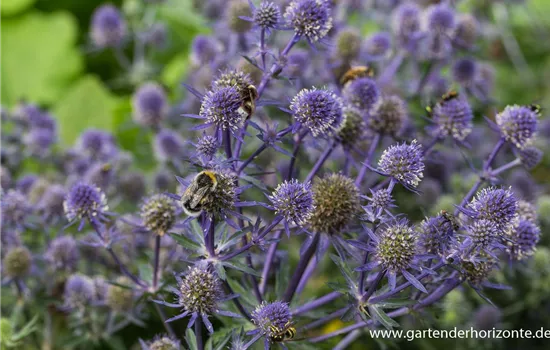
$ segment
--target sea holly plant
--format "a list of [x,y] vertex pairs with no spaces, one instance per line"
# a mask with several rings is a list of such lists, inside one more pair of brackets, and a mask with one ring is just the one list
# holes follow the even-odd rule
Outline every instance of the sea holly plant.
[[[90,16],[88,55],[113,55],[117,78],[109,85],[122,101],[116,109],[116,127],[88,128],[84,122],[74,145],[57,142],[64,125],[49,111],[54,109],[22,98],[16,105],[2,106],[1,229],[2,297],[2,345],[8,348],[125,349],[264,349],[291,348],[340,349],[372,345],[367,329],[417,328],[420,321],[437,328],[441,311],[461,327],[484,323],[487,304],[509,323],[517,313],[532,315],[534,301],[547,300],[548,228],[549,196],[544,195],[550,130],[544,109],[532,101],[508,100],[497,85],[491,63],[503,44],[520,72],[526,71],[514,36],[505,35],[500,43],[487,42],[494,28],[488,8],[502,14],[509,2],[491,2],[467,12],[454,1],[377,2],[313,0],[205,0],[188,9],[212,29],[185,39],[191,25],[173,19],[188,10],[173,1],[151,0],[99,5]],[[159,71],[172,51],[187,71],[177,89],[166,83],[174,66]],[[451,318],[457,297],[461,308],[477,306],[482,310],[470,319]],[[527,289],[530,302],[516,301]],[[498,320],[485,328],[498,327]]]

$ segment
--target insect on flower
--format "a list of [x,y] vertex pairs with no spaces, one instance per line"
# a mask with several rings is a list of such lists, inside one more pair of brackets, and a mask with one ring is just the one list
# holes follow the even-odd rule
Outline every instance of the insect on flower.
[[296,330],[293,326],[291,321],[288,321],[285,325],[283,329],[280,329],[273,325],[269,326],[272,334],[271,339],[274,342],[282,342],[290,340],[294,338],[296,334]]
[[192,182],[185,191],[181,198],[182,206],[185,213],[190,216],[195,217],[199,216],[203,210],[202,205],[211,193],[216,189],[218,182],[215,172],[206,170],[196,175]]
[[455,231],[458,231],[460,228],[460,223],[457,217],[453,214],[445,210],[441,210],[441,215],[444,219],[450,223]]
[[251,84],[246,87],[248,97],[245,97],[241,105],[237,111],[244,119],[248,119],[254,113],[256,106],[255,102],[258,97],[258,93],[256,87]]
[[374,70],[371,68],[367,66],[359,66],[355,67],[352,67],[343,74],[340,80],[341,85],[343,86],[352,81],[358,78],[367,77],[373,77],[374,75]]
[[528,108],[535,113],[540,117],[541,115],[542,109],[540,105],[538,104],[531,104],[527,106],[529,107]]
[[459,94],[457,91],[453,90],[451,90],[442,96],[442,101],[449,101],[453,99],[458,98]]

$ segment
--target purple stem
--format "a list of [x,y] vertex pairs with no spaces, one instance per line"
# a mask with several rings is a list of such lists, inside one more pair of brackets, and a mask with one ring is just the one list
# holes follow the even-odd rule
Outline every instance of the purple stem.
[[521,161],[520,159],[516,159],[516,160],[510,162],[498,168],[491,171],[491,176],[497,176],[503,172],[519,165],[521,165]]
[[427,66],[424,74],[419,82],[414,95],[417,96],[421,94],[424,88],[432,74],[436,69],[438,65],[433,61],[430,61]]
[[153,303],[154,306],[156,310],[159,315],[166,330],[170,336],[175,338],[177,337],[170,323],[165,322],[166,320],[166,316],[164,312],[161,307],[157,303]]
[[264,143],[241,165],[237,171],[237,175],[239,175],[246,167],[249,164],[261,153],[267,148],[267,145]]
[[205,238],[206,247],[210,257],[215,257],[215,218],[213,217],[212,216],[210,226]]
[[287,180],[291,180],[294,167],[297,155],[303,139],[307,134],[307,131],[305,131],[300,134],[299,134],[295,144],[293,153],[290,162],[287,175]]
[[266,61],[265,38],[265,30],[266,29],[262,28],[260,34],[260,49],[262,64],[262,68],[265,72],[266,66]]
[[363,302],[367,300],[373,294],[385,275],[387,271],[384,269],[378,273],[374,281],[372,282],[367,291],[361,298]]
[[340,292],[335,291],[327,294],[324,296],[303,305],[299,307],[292,311],[292,315],[294,316],[305,313],[316,308],[328,303],[338,298],[342,295]]
[[462,279],[455,278],[453,279],[448,279],[431,293],[427,296],[421,300],[415,305],[414,309],[417,310],[430,305],[438,301],[451,291],[453,290],[462,283]]
[[373,154],[377,147],[381,137],[379,133],[376,133],[373,140],[372,141],[368,152],[365,159],[362,167],[356,179],[355,184],[358,188],[360,186],[362,181],[371,162]]
[[310,244],[306,250],[301,257],[290,282],[284,294],[283,301],[290,303],[294,296],[297,287],[308,265],[311,258],[315,252],[320,239],[320,233],[315,233],[315,234]]
[[436,136],[425,146],[423,148],[423,156],[427,156],[431,151],[436,144],[441,140],[441,138]]
[[484,172],[488,171],[491,166],[492,163],[503,146],[505,142],[504,138],[501,138],[497,143],[494,148],[492,152],[486,161],[483,168]]
[[244,350],[248,349],[250,347],[260,339],[262,335],[263,334],[259,333],[255,335],[254,336],[250,341],[246,343],[243,347]]
[[344,308],[338,310],[313,322],[305,325],[299,331],[303,331],[316,328],[317,327],[323,325],[328,322],[334,319],[339,318],[345,314],[348,309],[348,307],[344,307]]
[[234,157],[232,157],[231,140],[230,133],[229,129],[225,129],[227,130],[224,130],[223,134],[225,149],[226,157],[229,161],[230,160]]
[[[240,313],[247,319],[250,320],[251,316],[239,301],[239,298],[233,298],[232,300],[235,305]],[[226,280],[222,282],[226,290],[228,295],[232,295],[235,294],[228,282]]]
[[204,346],[202,336],[202,320],[200,316],[196,318],[194,326],[195,326],[195,334],[197,345],[197,349],[200,350],[204,350]]
[[268,254],[267,254],[262,273],[261,281],[260,282],[259,289],[262,294],[265,294],[266,287],[269,274],[271,270],[278,246],[279,240],[282,235],[282,231],[277,231],[274,236],[277,241],[271,244],[268,250]]
[[380,75],[377,81],[380,88],[387,84],[393,77],[401,65],[405,56],[405,51],[401,51],[395,55],[392,60],[385,69]]
[[282,52],[278,61],[274,63],[270,70],[268,74],[264,73],[262,80],[257,90],[258,92],[258,96],[260,97],[264,91],[274,74],[278,71],[283,67],[280,62],[281,58],[285,57],[293,46],[299,41],[300,37],[299,35],[295,33]]
[[312,169],[307,177],[304,181],[306,183],[312,180],[313,178],[317,173],[323,165],[333,151],[336,145],[336,140],[332,140],[328,148],[325,149],[325,150],[317,162]]

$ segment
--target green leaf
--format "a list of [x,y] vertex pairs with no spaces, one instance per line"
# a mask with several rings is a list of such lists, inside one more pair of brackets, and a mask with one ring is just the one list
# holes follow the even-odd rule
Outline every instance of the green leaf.
[[21,12],[26,9],[36,1],[34,0],[4,0],[0,1],[0,10],[2,17],[13,15],[18,13]]
[[413,305],[417,303],[417,301],[412,299],[388,299],[375,304],[378,306],[384,308],[391,308],[391,309],[403,307]]
[[201,246],[197,243],[186,237],[182,234],[178,234],[170,233],[170,236],[180,245],[187,249],[194,251],[201,248]]
[[370,315],[377,321],[381,323],[384,327],[388,329],[392,329],[395,327],[399,327],[399,324],[388,316],[381,308],[374,305],[369,305],[368,308]]
[[72,144],[83,130],[83,127],[90,128],[97,128],[109,131],[113,131],[114,121],[114,112],[117,106],[118,102],[117,98],[108,91],[100,80],[93,76],[86,76],[81,79],[71,86],[70,91],[55,105],[54,114],[59,119],[61,141],[67,144]]
[[338,256],[331,254],[330,256],[333,261],[337,266],[346,280],[349,286],[352,287],[356,286],[356,282],[355,281],[353,272],[351,270],[343,260]]
[[196,337],[195,334],[191,328],[187,328],[186,332],[185,339],[188,345],[190,350],[198,350],[198,346],[196,341]]
[[239,295],[239,301],[243,301],[249,305],[256,305],[257,303],[256,299],[252,296],[251,292],[251,288],[247,291],[240,282],[234,281],[233,279],[229,278],[228,277],[227,281],[234,292],[234,293]]
[[140,278],[144,281],[148,281],[146,282],[152,281],[153,277],[153,271],[152,266],[148,263],[141,263],[138,268]]
[[236,261],[228,262],[230,261],[226,261],[222,262],[222,264],[227,267],[242,271],[246,273],[251,275],[260,277],[261,275],[260,273],[242,263]]
[[[75,45],[77,40],[77,23],[70,13],[60,12],[45,14],[34,12],[12,18],[2,19],[1,28],[2,35],[1,50],[1,58],[2,64],[0,69],[1,75],[2,90],[1,97],[3,105],[11,106],[21,99],[26,99],[41,104],[52,104],[67,92],[73,80],[77,78],[82,69],[82,58]],[[82,116],[73,116],[75,120],[83,121]]]

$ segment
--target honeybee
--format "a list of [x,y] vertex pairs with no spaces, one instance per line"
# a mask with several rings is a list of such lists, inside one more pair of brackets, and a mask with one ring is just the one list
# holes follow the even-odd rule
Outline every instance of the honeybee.
[[290,340],[294,338],[296,334],[296,329],[295,329],[290,321],[288,321],[285,325],[283,329],[278,329],[278,328],[274,326],[270,326],[271,332],[273,334],[271,337],[271,341],[274,342],[282,342]]
[[218,183],[216,173],[212,171],[206,170],[196,175],[191,184],[186,189],[181,198],[182,206],[185,213],[190,216],[195,217],[199,216],[202,212],[203,203],[207,200],[210,195],[216,188]]
[[242,118],[247,119],[255,112],[255,108],[256,106],[255,102],[258,98],[258,93],[256,87],[250,83],[247,88],[246,94],[248,95],[243,100],[241,105],[237,111]]
[[372,68],[365,66],[358,66],[356,67],[352,67],[347,71],[344,73],[340,80],[341,85],[343,86],[352,81],[359,78],[366,77],[371,77],[374,75],[374,71]]
[[450,90],[450,91],[444,94],[441,99],[442,101],[446,102],[456,98],[460,95],[459,94],[458,92],[454,90]]
[[448,212],[445,210],[441,210],[441,212],[440,213],[442,217],[452,225],[454,231],[458,231],[460,228],[460,224],[457,217],[453,214]]

